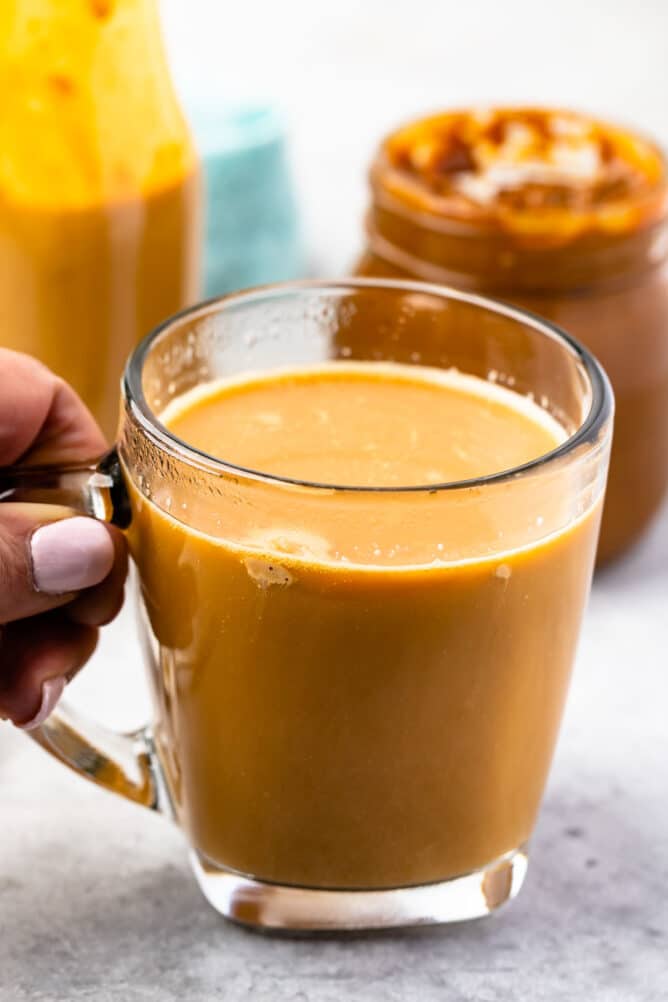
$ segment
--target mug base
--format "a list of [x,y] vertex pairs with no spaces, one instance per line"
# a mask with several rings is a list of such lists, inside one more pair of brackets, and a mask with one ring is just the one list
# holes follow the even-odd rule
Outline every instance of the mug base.
[[276,884],[255,879],[215,865],[196,851],[191,851],[191,863],[203,894],[216,911],[232,921],[260,929],[311,932],[368,930],[438,924],[464,921],[485,916],[516,897],[523,883],[528,867],[527,849],[523,846],[498,858],[482,869],[437,883],[377,890],[329,890]]

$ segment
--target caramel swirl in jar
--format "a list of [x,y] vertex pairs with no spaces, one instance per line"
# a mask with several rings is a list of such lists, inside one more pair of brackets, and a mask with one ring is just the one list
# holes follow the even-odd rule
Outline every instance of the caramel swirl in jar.
[[552,241],[574,237],[588,231],[623,232],[656,218],[666,207],[666,164],[660,152],[652,143],[637,135],[571,111],[528,108],[447,112],[412,123],[388,137],[381,152],[391,173],[384,178],[386,190],[425,212],[438,212],[451,218],[497,226],[507,230]]

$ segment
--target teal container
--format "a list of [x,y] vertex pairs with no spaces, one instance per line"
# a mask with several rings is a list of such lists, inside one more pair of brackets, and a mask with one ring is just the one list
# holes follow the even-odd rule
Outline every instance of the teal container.
[[285,125],[279,113],[269,106],[255,105],[245,107],[203,106],[189,101],[189,117],[202,162],[205,194],[204,260],[204,296],[209,297],[255,285],[298,277],[303,274],[303,255],[294,188],[287,158]]

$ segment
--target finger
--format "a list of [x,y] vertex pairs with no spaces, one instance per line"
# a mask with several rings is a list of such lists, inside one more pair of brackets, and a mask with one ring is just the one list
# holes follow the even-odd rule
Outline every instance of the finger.
[[0,715],[25,728],[37,726],[49,715],[68,680],[72,678],[93,653],[97,640],[97,631],[90,627],[73,623],[59,612],[49,612],[37,617],[12,623],[3,628],[0,643]]
[[20,462],[34,463],[67,462],[90,459],[104,452],[108,444],[93,417],[73,390],[62,380],[32,357],[6,349],[0,349],[0,373],[2,377],[2,393],[0,397],[0,467]]
[[112,569],[115,556],[114,542],[108,528],[104,524],[83,516],[61,518],[42,523],[46,512],[52,520],[54,509],[57,515],[67,510],[27,504],[9,504],[0,506],[0,623],[32,616],[64,604],[80,591],[98,584],[105,579]]
[[112,539],[114,548],[114,561],[112,569],[102,583],[80,594],[67,608],[67,615],[74,622],[96,627],[104,625],[112,620],[119,612],[124,600],[124,587],[128,565],[127,544],[124,536],[118,529],[107,527]]

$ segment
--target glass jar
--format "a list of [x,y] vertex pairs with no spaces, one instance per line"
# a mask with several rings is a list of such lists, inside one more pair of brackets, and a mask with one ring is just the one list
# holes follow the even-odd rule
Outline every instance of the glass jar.
[[36,355],[76,388],[110,436],[114,432],[118,415],[118,384],[125,360],[136,341],[160,321],[198,296],[199,191],[197,157],[169,77],[155,0],[13,0],[0,6],[0,289],[0,345]]
[[411,277],[477,291],[517,304],[556,322],[590,347],[607,369],[616,395],[616,420],[609,481],[599,549],[599,562],[615,556],[636,540],[656,512],[668,490],[668,176],[666,160],[656,146],[636,134],[569,112],[517,108],[446,113],[407,125],[384,140],[371,167],[372,204],[367,219],[367,249],[355,270],[357,275]]

